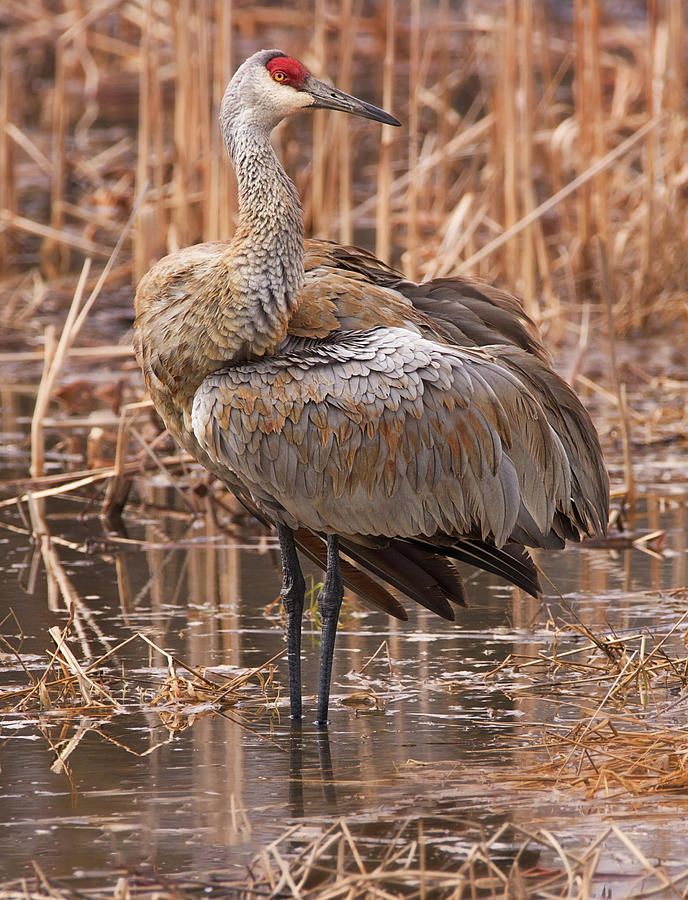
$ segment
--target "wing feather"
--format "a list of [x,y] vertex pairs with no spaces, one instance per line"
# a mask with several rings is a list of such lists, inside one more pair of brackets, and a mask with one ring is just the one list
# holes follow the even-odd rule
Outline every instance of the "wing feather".
[[[451,603],[463,595],[442,553],[495,572],[534,594],[539,588],[537,574],[526,551],[512,542],[541,547],[563,546],[564,540],[605,531],[610,489],[595,428],[577,398],[553,370],[537,330],[517,299],[475,279],[443,278],[416,285],[366,251],[319,241],[306,241],[304,291],[285,340],[261,359],[214,372],[196,391],[196,372],[208,363],[179,368],[194,348],[182,355],[172,336],[193,302],[193,284],[229,249],[226,243],[207,243],[167,257],[142,281],[137,294],[137,349],[150,391],[171,433],[201,462],[228,484],[256,516],[298,527],[311,558],[323,558],[322,532],[332,530],[357,547],[357,564],[375,572],[377,553],[385,552],[386,579],[412,597],[428,579]],[[344,579],[359,577],[359,591],[393,615],[405,614],[395,599],[365,574],[345,565]],[[211,364],[221,366],[227,334],[218,324]],[[391,535],[384,551],[360,544],[361,535]],[[411,562],[395,582],[391,570],[405,553]],[[162,333],[168,344],[141,338],[146,329]]]
[[[225,369],[208,376],[197,392],[192,417],[196,439],[216,464],[234,470],[250,492],[256,485],[270,500],[270,509],[283,508],[287,523],[300,523],[316,531],[405,537],[477,533],[500,546],[510,539],[523,507],[543,536],[551,530],[556,509],[568,513],[569,460],[534,393],[500,358],[476,349],[462,349],[436,344],[404,329],[374,329],[370,332],[341,335],[296,351],[293,342],[285,355]],[[264,403],[265,385],[281,368],[300,376],[281,379],[280,407]],[[354,454],[347,452],[351,431],[359,431]],[[290,466],[273,464],[283,454],[292,457]],[[337,425],[349,419],[342,441]],[[357,423],[348,413],[357,410]]]

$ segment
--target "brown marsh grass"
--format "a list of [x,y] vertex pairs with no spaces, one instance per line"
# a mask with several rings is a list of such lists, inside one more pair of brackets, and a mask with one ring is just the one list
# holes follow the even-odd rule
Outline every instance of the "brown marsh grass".
[[68,273],[77,273],[88,256],[97,274],[124,229],[138,195],[141,205],[108,282],[130,288],[151,263],[171,248],[231,235],[235,212],[233,177],[218,135],[216,111],[227,80],[240,60],[261,46],[278,46],[304,60],[317,74],[394,111],[405,125],[396,131],[321,113],[287,124],[275,137],[303,198],[308,233],[373,247],[415,279],[469,271],[518,291],[555,341],[578,329],[581,306],[599,298],[598,241],[608,260],[615,326],[621,332],[685,321],[688,235],[684,10],[683,0],[632,4],[636,16],[614,17],[599,0],[575,0],[571,22],[564,15],[570,5],[532,0],[476,3],[315,0],[289,5],[221,0],[107,0],[94,6],[69,0],[10,2],[0,12],[0,243],[4,324],[15,328],[39,311]]
[[[107,509],[122,508],[129,483],[127,441],[142,397],[127,342],[135,282],[165,252],[197,241],[231,237],[236,210],[234,181],[215,120],[226,82],[239,61],[261,46],[279,46],[343,88],[387,107],[404,121],[401,129],[381,128],[342,116],[302,116],[280,128],[274,138],[303,199],[307,233],[374,248],[416,279],[471,272],[522,294],[527,309],[543,326],[549,346],[566,345],[565,377],[611,412],[610,435],[620,426],[628,510],[634,507],[633,434],[637,421],[613,347],[603,335],[673,330],[667,353],[688,323],[688,170],[684,32],[686,14],[682,0],[626,4],[623,18],[613,3],[577,0],[573,6],[534,0],[453,4],[445,0],[303,2],[289,6],[240,0],[109,0],[90,6],[73,0],[11,2],[0,11],[0,294],[0,362],[16,367],[40,361],[43,371],[31,424],[31,476],[43,477],[47,431],[63,428],[59,446],[72,446],[79,428],[90,429],[86,465],[108,483]],[[94,391],[100,419],[72,414],[76,387],[67,378],[77,364],[89,377],[119,367],[111,382]],[[666,389],[682,395],[673,442],[685,422],[685,366],[678,375],[658,365],[667,378],[653,412],[666,408]],[[116,447],[115,478],[107,470],[114,454],[99,452],[110,443]],[[639,377],[657,380],[657,369]]]
[[[645,394],[664,403],[627,408],[620,378],[587,379],[579,360],[598,333],[672,332],[671,343],[688,322],[688,174],[684,0],[653,0],[634,17],[606,16],[602,0],[455,3],[448,0],[304,0],[290,5],[233,0],[5,0],[0,11],[0,338],[3,363],[41,364],[43,373],[32,423],[32,476],[3,506],[25,499],[54,590],[79,609],[74,634],[86,614],[54,552],[60,536],[46,540],[40,517],[40,497],[108,483],[108,505],[122,506],[131,476],[155,468],[183,470],[186,460],[164,445],[136,386],[104,411],[97,428],[112,435],[113,453],[103,459],[85,454],[85,465],[68,477],[44,474],[45,431],[98,430],[81,414],[50,418],[68,366],[127,367],[132,353],[106,318],[114,307],[130,316],[134,283],[153,261],[172,248],[231,235],[236,211],[233,179],[215,123],[224,86],[239,61],[261,46],[276,46],[301,58],[318,75],[395,113],[405,126],[397,131],[321,113],[287,123],[275,137],[303,199],[308,234],[371,247],[416,279],[471,272],[519,293],[553,345],[574,347],[566,374],[603,401],[647,443],[670,446],[686,433],[686,379],[641,372]],[[403,827],[375,866],[367,862],[363,838],[338,821],[314,837],[289,829],[259,855],[244,880],[214,884],[220,895],[329,897],[410,896],[588,896],[603,848],[624,846],[651,882],[642,891],[686,893],[686,874],[674,878],[649,862],[617,825],[611,825],[573,855],[546,831],[513,828],[514,862],[507,870],[495,856],[502,832],[475,839],[453,871],[441,872],[426,863],[427,838],[417,820]],[[570,669],[581,693],[598,677],[605,704],[583,709],[569,731],[545,735],[542,746],[551,762],[534,783],[588,793],[686,791],[685,731],[647,730],[609,704],[624,686],[646,691],[669,677],[684,691],[688,662],[645,650],[641,634],[625,656],[616,659],[596,644],[584,664],[554,655],[533,667],[551,679]],[[55,765],[65,766],[84,732],[79,723],[85,708],[96,722],[114,714],[121,694],[73,657],[58,632],[46,675],[9,700],[74,712],[77,726],[56,749]],[[171,732],[187,726],[191,701],[212,702],[203,672],[172,672],[159,693]],[[92,897],[187,897],[200,895],[199,883],[160,881],[153,874],[123,873],[117,882]],[[0,885],[1,898],[75,896],[78,892],[49,881],[37,864],[35,878]],[[548,872],[526,864],[531,846],[550,848],[559,861]],[[252,673],[257,705],[275,702],[270,677]],[[632,494],[630,435],[625,434],[627,495]],[[215,702],[224,701],[225,685],[211,687]],[[104,318],[109,342],[91,323]],[[556,12],[571,8],[570,22]]]
[[504,900],[511,898],[583,900],[596,896],[610,897],[608,859],[621,851],[632,860],[633,870],[617,877],[628,897],[685,896],[688,870],[673,871],[661,862],[652,863],[618,824],[610,824],[577,850],[564,846],[548,829],[506,824],[477,836],[468,834],[460,858],[442,868],[431,864],[434,846],[468,827],[462,820],[447,822],[448,832],[427,831],[422,818],[398,822],[394,836],[383,841],[341,818],[327,827],[292,825],[252,860],[242,878],[232,873],[212,872],[204,880],[165,875],[143,869],[113,873],[112,883],[98,888],[77,888],[48,878],[37,861],[33,863],[34,876],[0,884],[0,900],[80,900],[85,897],[95,900],[189,900],[203,896],[258,900],[265,897],[307,900],[404,900],[410,898],[441,900],[472,900],[482,897]]
[[[195,668],[163,649],[141,632],[135,633],[90,662],[80,661],[75,651],[90,650],[76,606],[72,606],[66,623],[61,629],[54,625],[47,632],[55,648],[46,651],[47,662],[39,678],[33,673],[22,652],[22,626],[11,609],[0,621],[0,628],[13,623],[18,628],[19,640],[12,641],[0,634],[0,650],[16,661],[24,676],[23,682],[6,685],[0,691],[0,714],[17,714],[34,722],[37,733],[46,742],[54,756],[50,771],[66,774],[75,791],[68,760],[87,734],[91,733],[135,756],[148,755],[205,716],[222,716],[251,731],[253,722],[264,715],[278,716],[279,689],[274,683],[274,664],[285,650],[253,669],[238,671],[229,678],[206,668]],[[142,752],[114,737],[107,732],[107,726],[114,716],[141,710],[155,711],[167,736]],[[124,667],[107,669],[127,644],[140,642],[149,654],[151,672],[144,676],[127,672]],[[165,674],[153,668],[154,661],[163,663]]]

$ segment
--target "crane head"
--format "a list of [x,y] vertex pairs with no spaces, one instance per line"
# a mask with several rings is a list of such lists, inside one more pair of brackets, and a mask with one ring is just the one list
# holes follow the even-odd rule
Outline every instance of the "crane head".
[[397,126],[401,124],[395,117],[375,106],[345,93],[315,78],[302,63],[278,50],[262,50],[248,58],[237,70],[228,87],[224,103],[231,104],[233,115],[242,114],[261,119],[266,126],[272,127],[283,118],[304,109],[333,109],[387,124]]

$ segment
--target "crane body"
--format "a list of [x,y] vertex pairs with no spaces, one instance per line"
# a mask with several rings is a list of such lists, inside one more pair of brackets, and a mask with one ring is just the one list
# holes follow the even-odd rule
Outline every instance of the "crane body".
[[405,619],[404,608],[382,582],[451,620],[454,606],[465,604],[465,590],[452,558],[473,563],[537,595],[538,575],[525,547],[553,548],[605,530],[608,510],[608,480],[594,426],[574,393],[553,370],[536,328],[514,297],[468,278],[444,278],[416,285],[366,251],[304,238],[300,202],[270,143],[270,131],[283,117],[308,108],[332,108],[393,125],[399,123],[387,113],[315,80],[300,63],[277,50],[255,53],[237,71],[225,94],[219,121],[239,184],[239,223],[231,241],[205,243],[171,254],[153,267],[137,288],[135,347],[151,397],[171,434],[204,466],[224,481],[253,513],[277,529],[282,556],[292,717],[301,717],[300,637],[305,585],[296,546],[327,569],[320,603],[323,631],[317,722],[327,722],[333,652],[344,581],[386,612]]

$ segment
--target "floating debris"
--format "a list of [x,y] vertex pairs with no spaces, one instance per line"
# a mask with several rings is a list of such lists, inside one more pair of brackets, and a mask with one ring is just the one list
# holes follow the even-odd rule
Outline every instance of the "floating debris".
[[[18,662],[29,684],[12,686],[0,692],[0,712],[35,719],[37,729],[47,741],[56,757],[50,769],[56,773],[64,772],[71,778],[66,762],[86,735],[91,732],[137,756],[148,755],[179,732],[191,727],[199,718],[209,715],[224,715],[246,728],[260,715],[276,713],[280,694],[274,683],[274,664],[286,651],[282,651],[258,667],[236,673],[228,678],[208,668],[193,668],[160,647],[143,633],[136,633],[87,665],[79,661],[67,642],[75,619],[73,613],[62,631],[55,626],[48,629],[56,648],[48,653],[48,662],[40,677],[36,677],[22,659],[20,650],[0,635],[0,642]],[[155,710],[169,737],[142,752],[113,739],[103,730],[110,718],[121,714]],[[129,674],[124,668],[107,670],[104,663],[134,641],[140,641],[167,660],[166,676],[151,675],[142,680],[140,672]],[[52,732],[59,729],[59,738],[53,741]],[[0,624],[11,617],[16,619],[11,612]]]

